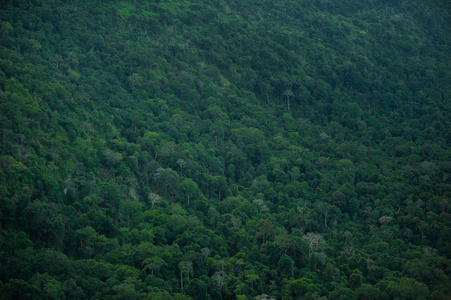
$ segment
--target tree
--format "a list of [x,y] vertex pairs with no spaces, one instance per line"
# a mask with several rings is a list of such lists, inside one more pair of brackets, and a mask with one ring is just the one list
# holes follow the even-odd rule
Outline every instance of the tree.
[[291,182],[294,182],[298,180],[300,176],[300,171],[299,167],[294,167],[287,173],[289,173],[291,180]]
[[226,272],[224,271],[217,271],[212,277],[213,282],[219,289],[219,291],[221,299],[222,299],[222,291],[225,286],[227,286],[228,280],[228,276]]
[[187,277],[187,278],[189,282],[189,274],[193,272],[193,263],[190,261],[182,261],[179,263],[180,275],[180,283],[182,293],[184,289],[184,284],[183,277],[184,273]]
[[309,260],[311,261],[312,254],[315,252],[320,251],[324,248],[325,244],[325,240],[324,239],[321,235],[312,233],[313,232],[310,232],[303,236],[303,241],[304,239],[307,243],[309,247]]
[[190,206],[190,197],[196,197],[198,193],[198,184],[191,179],[189,178],[184,178],[180,185],[180,188],[182,192],[187,198],[187,205]]
[[138,201],[127,198],[128,199],[122,199],[120,200],[119,215],[120,219],[123,219],[126,223],[128,227],[133,227],[139,223],[142,218],[142,209],[143,205]]
[[317,204],[317,208],[320,213],[324,216],[324,228],[326,229],[328,228],[327,223],[327,218],[332,207],[331,205],[325,202],[320,202]]
[[311,279],[303,277],[303,278],[298,279],[289,281],[288,286],[288,291],[290,295],[291,296],[297,299],[302,299],[301,297],[305,296],[307,293],[312,296],[315,294],[319,295],[321,292],[321,285],[317,284],[314,284]]
[[162,138],[159,134],[155,132],[147,131],[144,135],[140,140],[138,140],[149,153],[154,153],[154,158],[157,159],[157,153],[156,148],[162,139]]
[[204,274],[201,278],[194,278],[186,287],[185,292],[189,295],[193,297],[195,299],[208,299],[209,295],[208,294],[208,287],[206,283],[207,280],[208,282],[208,276],[207,278]]
[[150,199],[151,205],[153,208],[154,206],[154,205],[162,203],[161,202],[161,196],[160,196],[157,194],[153,193],[149,193],[148,196],[149,201]]
[[40,295],[40,289],[36,285],[28,283],[27,281],[20,279],[11,279],[8,283],[4,284],[0,289],[0,294],[1,298],[6,299],[32,299]]
[[313,214],[311,209],[305,206],[303,207],[298,206],[297,209],[298,214],[297,217],[300,223],[301,227],[304,230],[309,226],[312,221],[312,214]]
[[387,289],[388,294],[392,297],[398,297],[402,299],[426,299],[429,293],[428,287],[424,284],[419,282],[414,279],[410,278],[403,277],[397,282],[393,282],[393,281],[388,284]]
[[378,288],[370,284],[363,284],[355,291],[356,299],[365,299],[372,300],[383,299],[387,298],[387,297],[386,293],[385,293]]
[[43,274],[36,273],[30,280],[31,285],[38,287],[40,291],[36,296],[41,297],[47,299],[60,299],[64,296],[62,288],[61,283],[47,273]]
[[136,290],[135,285],[133,282],[125,282],[118,284],[114,285],[111,289],[116,294],[113,299],[124,299],[122,300],[131,299],[141,299],[144,295],[144,293],[140,293],[140,292]]
[[38,200],[29,203],[27,207],[23,211],[29,232],[32,239],[37,240],[46,245],[50,246],[54,242],[59,240],[59,236],[64,228],[63,217],[60,213],[56,203],[46,203]]
[[146,270],[150,269],[151,270],[151,274],[154,275],[155,270],[157,273],[163,266],[167,266],[167,263],[161,258],[157,256],[153,256],[155,257],[145,259],[142,264],[144,266],[144,270]]
[[357,270],[354,270],[350,277],[349,278],[348,283],[348,287],[354,290],[361,287],[362,283],[362,277],[361,273]]
[[148,298],[154,300],[173,300],[172,296],[170,295],[168,291],[164,290],[156,292],[152,292],[148,294]]
[[283,94],[287,97],[287,107],[289,111],[290,109],[290,97],[293,97],[294,95],[293,91],[292,91],[288,89],[289,90],[285,90]]
[[128,85],[130,90],[134,90],[143,86],[144,80],[139,74],[135,73],[134,73],[128,77],[127,80]]
[[250,282],[251,284],[252,290],[254,287],[254,282],[260,279],[261,278],[257,275],[253,274],[248,274],[244,276],[246,277],[245,281],[247,282]]
[[210,184],[216,191],[218,196],[218,200],[220,203],[221,199],[221,195],[223,196],[227,196],[228,191],[229,191],[226,178],[222,176],[211,176],[209,179]]
[[170,168],[158,168],[154,174],[154,177],[156,181],[156,183],[162,186],[163,194],[165,196],[167,196],[168,192],[173,196],[175,192],[179,187],[180,177],[177,172],[173,170]]
[[184,178],[183,177],[183,168],[186,168],[187,163],[186,162],[186,161],[182,159],[178,159],[177,162],[177,163],[180,167],[180,177]]
[[291,276],[291,278],[294,278],[295,262],[291,257],[285,254],[283,255],[282,255],[278,263],[279,269],[280,267],[281,274],[290,274],[287,272],[290,272]]
[[268,207],[267,207],[262,199],[254,199],[252,202],[257,206],[261,214],[262,213],[269,211]]
[[256,238],[258,238],[262,239],[262,244],[265,244],[267,240],[272,240],[274,237],[276,233],[273,225],[271,221],[267,219],[261,219],[259,222],[258,226],[259,230],[256,234]]

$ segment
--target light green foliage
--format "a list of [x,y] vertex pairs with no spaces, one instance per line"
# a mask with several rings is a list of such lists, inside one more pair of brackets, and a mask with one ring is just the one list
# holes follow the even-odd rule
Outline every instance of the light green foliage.
[[115,6],[117,10],[118,15],[122,18],[127,19],[131,16],[132,12],[135,10],[135,6],[129,2],[121,1],[122,2],[118,2]]

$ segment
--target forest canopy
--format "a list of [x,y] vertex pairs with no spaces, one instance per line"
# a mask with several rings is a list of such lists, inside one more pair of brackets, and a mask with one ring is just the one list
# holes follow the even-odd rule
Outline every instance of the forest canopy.
[[136,0],[81,1],[73,0],[8,0],[0,10],[0,299],[448,299],[451,294],[451,114],[451,30],[450,1],[346,0],[214,1]]

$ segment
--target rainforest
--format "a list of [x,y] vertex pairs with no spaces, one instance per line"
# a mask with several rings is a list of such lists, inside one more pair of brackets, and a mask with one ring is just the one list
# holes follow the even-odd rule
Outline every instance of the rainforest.
[[332,299],[451,299],[451,2],[442,0],[107,0],[3,0],[0,9],[0,299],[225,299],[257,300]]

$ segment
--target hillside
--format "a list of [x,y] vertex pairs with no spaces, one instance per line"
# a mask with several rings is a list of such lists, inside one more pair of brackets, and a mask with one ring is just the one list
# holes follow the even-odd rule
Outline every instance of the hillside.
[[0,9],[0,299],[426,299],[450,299],[451,291],[451,67],[451,6],[448,1],[324,0],[131,1],[9,0]]

